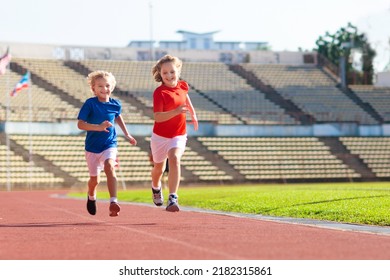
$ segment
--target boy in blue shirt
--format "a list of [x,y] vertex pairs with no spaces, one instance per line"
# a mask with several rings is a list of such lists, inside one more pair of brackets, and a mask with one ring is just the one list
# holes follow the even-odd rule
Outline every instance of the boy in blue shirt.
[[88,184],[87,210],[92,215],[96,215],[96,192],[100,179],[100,173],[103,169],[107,177],[107,185],[110,197],[109,215],[113,217],[118,215],[120,211],[120,207],[117,200],[117,178],[115,170],[117,155],[117,136],[114,124],[117,123],[123,132],[126,138],[133,146],[138,143],[128,132],[124,121],[121,115],[122,106],[119,100],[111,98],[111,94],[115,87],[116,83],[115,77],[111,73],[101,70],[92,72],[88,76],[88,83],[95,96],[87,99],[80,110],[78,117],[78,128],[87,131],[85,143],[85,154],[90,177]]

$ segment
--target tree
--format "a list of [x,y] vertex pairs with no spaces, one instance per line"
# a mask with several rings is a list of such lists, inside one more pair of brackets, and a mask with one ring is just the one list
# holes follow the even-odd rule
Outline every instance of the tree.
[[[373,61],[376,54],[375,50],[372,49],[364,33],[359,33],[356,27],[349,23],[348,23],[347,27],[342,27],[333,35],[328,32],[326,32],[324,36],[319,37],[316,42],[317,48],[316,50],[319,54],[324,56],[334,64],[340,68],[343,65],[340,65],[341,61],[345,61],[345,69],[347,73],[348,83],[357,84],[372,84],[374,74]],[[361,69],[354,69],[351,54],[353,50],[358,50],[362,53],[361,62]]]

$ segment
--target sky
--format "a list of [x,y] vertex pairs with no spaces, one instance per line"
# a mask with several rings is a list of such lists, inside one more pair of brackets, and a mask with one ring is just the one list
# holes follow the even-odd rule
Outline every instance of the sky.
[[1,13],[0,20],[0,43],[13,42],[39,43],[61,45],[84,46],[124,47],[132,40],[180,40],[182,36],[176,32],[182,30],[198,33],[218,31],[213,38],[217,41],[233,41],[268,42],[273,51],[284,51],[311,50],[316,47],[315,43],[318,37],[328,32],[333,34],[342,27],[346,27],[349,22],[358,27],[359,33],[366,33],[370,43],[377,50],[378,54],[375,64],[377,71],[381,71],[390,61],[390,0],[244,0],[77,0],[0,0]]

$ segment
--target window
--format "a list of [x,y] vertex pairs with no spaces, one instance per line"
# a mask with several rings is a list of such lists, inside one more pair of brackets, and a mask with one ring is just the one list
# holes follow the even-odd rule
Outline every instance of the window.
[[196,39],[194,38],[190,38],[190,49],[196,49]]
[[208,50],[209,49],[211,48],[211,40],[209,38],[205,38],[204,41],[204,49]]
[[140,61],[146,61],[150,60],[151,57],[150,52],[151,51],[138,51],[137,54],[137,60]]

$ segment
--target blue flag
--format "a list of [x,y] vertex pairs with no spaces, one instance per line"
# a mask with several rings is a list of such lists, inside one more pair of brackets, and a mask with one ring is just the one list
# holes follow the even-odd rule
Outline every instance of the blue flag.
[[16,85],[12,91],[11,91],[10,95],[12,96],[16,96],[18,92],[25,88],[28,88],[29,86],[30,74],[28,71]]

